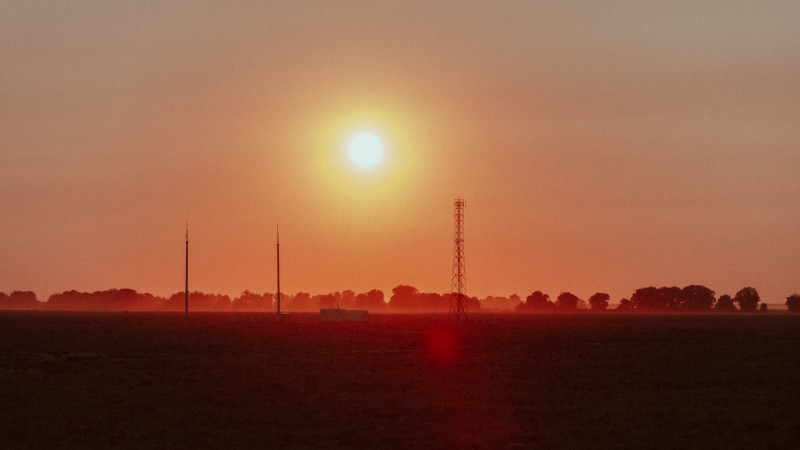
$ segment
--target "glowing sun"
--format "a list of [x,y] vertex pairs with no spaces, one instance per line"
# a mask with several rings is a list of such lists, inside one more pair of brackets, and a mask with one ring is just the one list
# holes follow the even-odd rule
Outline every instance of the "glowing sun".
[[368,132],[361,132],[353,137],[350,141],[348,147],[348,155],[352,163],[361,169],[371,169],[378,165],[382,158],[383,154],[383,145],[381,141],[375,134]]

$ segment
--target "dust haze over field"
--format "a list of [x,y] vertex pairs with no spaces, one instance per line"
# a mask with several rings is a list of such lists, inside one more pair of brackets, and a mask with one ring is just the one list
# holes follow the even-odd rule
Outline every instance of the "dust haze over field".
[[510,447],[733,448],[792,448],[800,438],[797,343],[800,339],[800,315],[486,315],[467,323],[455,324],[439,315],[372,315],[369,323],[320,324],[318,314],[292,315],[279,324],[266,315],[193,314],[188,324],[176,313],[0,312],[0,431],[6,444],[21,447],[362,447],[506,448]]

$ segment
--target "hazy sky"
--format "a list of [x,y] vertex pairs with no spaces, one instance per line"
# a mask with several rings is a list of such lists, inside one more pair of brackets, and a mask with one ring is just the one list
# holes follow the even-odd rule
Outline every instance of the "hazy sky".
[[[704,284],[721,295],[752,284],[770,304],[800,290],[800,3],[795,1],[545,2],[435,2],[3,1],[0,12],[0,291],[34,290],[42,301],[55,292],[127,287],[164,296],[183,290],[184,224],[189,217],[191,289],[234,295],[275,290],[275,223],[280,221],[283,291],[321,293],[343,290],[389,289],[404,282],[427,292],[449,292],[453,249],[453,197],[465,197],[467,293],[474,296],[572,292],[584,299],[598,291],[611,293],[613,303],[644,286]],[[386,157],[376,171],[359,171],[345,159],[346,139],[362,128],[375,132],[385,141]]]

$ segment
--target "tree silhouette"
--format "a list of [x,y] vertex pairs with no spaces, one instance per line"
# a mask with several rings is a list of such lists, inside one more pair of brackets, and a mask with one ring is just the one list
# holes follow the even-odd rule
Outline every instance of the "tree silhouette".
[[359,309],[364,309],[372,311],[381,311],[386,308],[386,304],[384,300],[384,294],[382,291],[374,289],[366,293],[357,294],[355,301],[355,307]]
[[632,301],[626,298],[622,298],[620,302],[615,311],[625,312],[634,311],[634,306]]
[[641,311],[660,311],[677,310],[680,303],[681,289],[677,287],[668,287],[656,288],[652,287],[642,288],[635,291],[630,300],[634,309]]
[[388,304],[389,308],[395,310],[410,310],[418,308],[418,300],[419,292],[415,287],[408,285],[399,285],[392,289],[392,295]]
[[48,309],[61,310],[81,309],[80,306],[80,297],[84,296],[88,296],[88,294],[81,293],[75,290],[71,290],[69,291],[65,291],[61,293],[51,295],[46,302]]
[[240,296],[233,299],[231,303],[232,310],[247,311],[271,311],[275,309],[274,294],[270,293],[258,294],[245,289]]
[[450,305],[450,301],[449,296],[445,296],[437,293],[420,293],[418,296],[418,304],[420,308],[426,311],[442,311],[444,312],[449,311]]
[[717,311],[736,311],[737,309],[730,295],[722,295],[718,299],[714,308]]
[[741,311],[748,312],[752,312],[756,310],[759,302],[760,301],[760,297],[756,289],[752,287],[745,287],[736,293],[734,297],[734,302],[738,303]]
[[576,310],[580,298],[569,292],[563,292],[557,297],[556,304],[561,309],[572,311]]
[[679,308],[683,310],[696,311],[703,311],[710,310],[715,302],[715,292],[705,286],[697,285],[690,285],[685,287],[681,291],[679,301]]
[[[204,293],[197,291],[189,292],[189,311],[212,311],[219,310],[228,311],[231,307],[231,301],[229,296],[225,295]],[[185,292],[177,292],[168,299],[165,304],[166,309],[171,310],[183,310],[185,305]]]
[[[96,291],[92,293],[80,292],[73,290],[51,295],[46,304],[46,308],[54,310],[81,310],[88,311],[115,310],[119,311],[126,310],[160,310],[170,306],[169,300],[146,293],[139,293],[132,289],[111,289],[103,291]],[[181,297],[180,307],[183,308],[183,293],[180,293]]]
[[310,311],[314,310],[320,306],[312,304],[312,298],[310,294],[306,292],[299,292],[290,300],[292,301],[287,301],[287,310],[302,311]]
[[793,312],[800,312],[800,295],[796,294],[788,296],[786,300],[786,304],[788,311]]
[[38,309],[40,305],[35,293],[31,291],[17,291],[12,291],[10,295],[6,295],[4,292],[0,292],[0,309],[6,309],[25,310]]
[[347,309],[351,308],[355,308],[355,304],[356,294],[353,290],[345,290],[341,292],[340,299],[340,304],[341,308],[345,308]]
[[331,293],[327,294],[317,295],[313,297],[312,305],[314,303],[320,308],[335,308],[340,307],[339,300],[335,294]]
[[549,299],[549,295],[545,294],[540,291],[535,291],[526,298],[526,302],[518,305],[515,309],[516,311],[523,312],[546,311],[555,309],[556,307]]
[[514,308],[522,302],[518,295],[514,294],[508,298],[503,297],[499,296],[488,296],[481,301],[481,308],[484,309],[507,310],[514,310]]
[[[167,298],[158,297],[148,293],[140,293],[133,289],[109,289],[90,293],[73,290],[51,295],[46,303],[38,302],[35,293],[28,291],[14,291],[10,295],[0,292],[0,309],[100,310],[184,310],[184,292],[178,292]],[[390,300],[386,303],[383,291],[374,289],[368,292],[358,294],[352,290],[314,295],[300,291],[294,296],[282,293],[282,308],[289,311],[315,311],[321,308],[355,308],[379,312],[388,309],[407,312],[449,311],[451,293],[421,293],[413,286],[401,284],[393,288]],[[714,291],[702,285],[690,285],[683,288],[673,287],[649,287],[637,289],[629,299],[622,299],[615,310],[621,312],[634,311],[734,311],[738,309],[748,312],[759,310],[766,311],[768,306],[762,302],[756,289],[749,287],[742,288],[734,297],[723,295],[716,300]],[[466,297],[469,312],[482,309],[513,310],[518,312],[571,311],[590,305],[593,311],[608,310],[610,295],[600,292],[592,295],[587,302],[568,292],[562,292],[554,303],[542,291],[535,291],[522,302],[516,293],[508,297],[488,296],[481,301],[476,297]],[[192,292],[188,295],[190,310],[209,311],[267,311],[275,309],[275,293],[258,294],[246,290],[232,301],[227,295]],[[800,313],[800,296],[793,294],[786,299],[787,310]]]
[[605,293],[594,293],[589,299],[589,303],[592,310],[601,311],[605,311],[608,307],[610,298],[609,294]]

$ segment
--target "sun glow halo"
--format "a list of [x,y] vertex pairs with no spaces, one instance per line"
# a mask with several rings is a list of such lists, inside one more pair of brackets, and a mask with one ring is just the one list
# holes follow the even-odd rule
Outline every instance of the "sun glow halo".
[[415,116],[401,104],[387,101],[379,107],[369,104],[343,102],[341,106],[329,109],[321,109],[318,115],[298,129],[297,135],[309,137],[308,147],[312,152],[306,161],[317,186],[321,189],[317,194],[324,194],[339,214],[346,210],[350,214],[364,214],[365,208],[372,208],[371,212],[378,212],[376,208],[393,207],[414,197],[423,186],[424,172],[419,163],[423,150],[427,145],[423,135],[418,132],[423,128],[416,120]]
[[348,155],[352,163],[362,169],[369,169],[373,168],[379,164],[383,155],[383,144],[379,138],[374,134],[370,132],[361,132],[354,136],[350,141],[348,147]]

